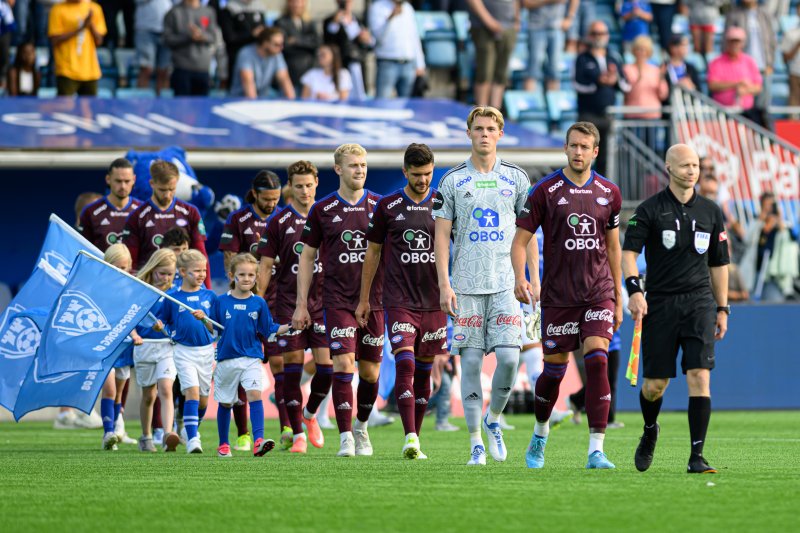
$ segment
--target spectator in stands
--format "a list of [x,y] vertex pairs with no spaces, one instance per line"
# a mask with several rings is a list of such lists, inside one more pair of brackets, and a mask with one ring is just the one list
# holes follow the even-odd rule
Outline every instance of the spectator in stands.
[[699,90],[700,84],[700,78],[697,70],[693,64],[685,62],[689,51],[688,37],[681,35],[672,35],[668,49],[668,57],[665,63],[666,71],[666,80],[671,91],[673,86],[678,85],[691,90]]
[[9,70],[7,78],[7,92],[8,96],[36,96],[41,82],[41,74],[36,68],[36,51],[32,42],[28,42],[18,46],[14,64]]
[[[98,0],[102,9],[108,31],[105,42],[106,46],[112,49],[118,46],[131,49],[135,47],[134,40],[135,30],[134,17],[137,8],[135,0]],[[125,34],[124,39],[119,34],[117,26],[117,19],[121,12],[123,16]]]
[[[797,27],[787,32],[783,35],[781,49],[784,61],[788,67],[789,79],[789,106],[800,106],[800,52],[800,22]],[[797,12],[800,16],[800,2],[797,6]]]
[[627,114],[626,118],[651,119],[658,119],[661,115],[661,102],[669,96],[669,89],[666,79],[667,68],[664,64],[660,67],[650,63],[653,53],[653,43],[651,37],[644,35],[640,35],[632,41],[632,50],[635,60],[633,64],[626,64],[623,68],[624,75],[631,87],[629,91],[624,94],[624,105],[654,109],[652,111]]
[[353,85],[353,89],[351,93],[351,100],[363,100],[366,95],[363,72],[364,60],[367,52],[372,49],[375,43],[374,39],[370,32],[352,12],[353,0],[336,0],[338,8],[336,12],[323,21],[323,41],[327,44],[336,45],[341,53],[343,65],[350,73]]
[[258,35],[266,26],[264,15],[266,7],[261,0],[228,0],[227,3],[219,3],[225,6],[219,10],[219,21],[223,36],[229,61],[228,78],[233,84],[234,76],[234,67],[240,50],[244,47],[255,42]]
[[425,74],[425,61],[416,21],[414,8],[404,0],[375,0],[369,8],[368,17],[369,28],[376,41],[375,53],[377,61],[376,98],[390,98],[395,90],[398,97],[406,98],[411,96],[416,77]]
[[468,0],[471,26],[471,34],[476,52],[476,62],[474,88],[474,101],[477,106],[491,106],[499,109],[502,105],[504,92],[508,81],[508,65],[516,43],[516,38],[520,23],[520,2],[516,0]]
[[729,250],[729,256],[731,256],[731,261],[728,266],[728,302],[745,302],[749,300],[750,296],[747,285],[737,262],[733,260],[733,248],[732,241],[729,234],[728,242]]
[[81,0],[67,0],[63,3],[57,4],[51,9],[48,30],[48,35],[52,44],[56,78],[57,92],[58,96],[71,96],[77,94],[83,96],[96,96],[101,72],[96,49],[101,43],[107,31],[101,7],[97,3]]
[[695,0],[688,3],[690,29],[694,45],[694,51],[702,55],[707,63],[707,56],[714,48],[715,26],[716,22],[720,15],[720,7],[726,0]]
[[743,51],[746,38],[746,32],[742,27],[732,26],[726,30],[722,54],[711,62],[708,67],[707,80],[709,91],[713,99],[723,106],[740,108],[746,116],[753,116],[746,113],[754,107],[754,96],[762,92],[763,80],[755,60]]
[[738,27],[746,31],[746,36],[744,52],[754,60],[763,78],[762,90],[756,97],[755,106],[761,109],[765,109],[770,105],[771,91],[771,79],[774,69],[774,62],[777,45],[777,19],[764,7],[759,5],[757,0],[740,0],[739,6],[728,12],[725,21],[725,28]]
[[338,49],[333,45],[326,44],[319,47],[317,54],[318,66],[307,71],[301,79],[302,87],[301,97],[305,99],[331,101],[343,101],[347,100],[352,89],[352,82],[349,71],[342,68],[342,64]]
[[171,49],[173,68],[171,83],[175,96],[208,96],[210,86],[210,69],[212,58],[217,57],[217,71],[222,81],[222,86],[226,85],[228,69],[227,60],[220,28],[217,23],[216,13],[212,8],[202,5],[200,0],[184,0],[169,11],[164,20],[164,42]]
[[14,33],[12,37],[12,44],[18,46],[33,39],[30,31],[30,18],[33,0],[11,0],[6,2],[13,8],[13,12],[15,23]]
[[57,4],[62,2],[64,0],[31,0],[36,2],[35,7],[35,42],[37,47],[48,47],[50,43],[48,31],[49,26],[50,14],[52,7]]
[[[137,87],[145,88],[150,86],[150,82],[154,68],[156,72],[156,91],[159,93],[170,86],[169,73],[171,62],[170,50],[162,38],[165,17],[173,5],[172,0],[138,0],[135,13],[135,36],[134,41],[139,69]],[[121,73],[124,78],[127,73]]]
[[283,53],[292,83],[298,92],[302,86],[301,81],[302,76],[315,65],[316,53],[321,41],[315,25],[311,20],[308,11],[307,0],[286,0],[282,16],[275,21],[275,26],[283,30],[285,43]]
[[[718,201],[719,185],[718,179],[713,171],[713,165],[708,158],[700,158],[701,171],[700,172],[700,177],[697,183],[697,193],[702,196],[716,203]],[[704,167],[710,165],[711,170],[703,170]]]
[[570,54],[574,54],[578,52],[578,42],[589,33],[589,25],[596,19],[595,0],[570,0],[566,8],[565,21],[567,36],[565,51]]
[[[624,50],[627,52],[631,50],[632,44],[637,37],[650,35],[649,26],[653,19],[653,14],[649,2],[645,1],[636,0],[623,2],[620,11],[620,17],[623,22],[622,31],[622,38]],[[651,56],[652,54],[652,40],[651,42]]]
[[650,0],[651,7],[653,14],[653,21],[659,35],[660,50],[667,50],[672,34],[672,22],[677,10],[677,0]]
[[[528,9],[529,16],[528,27],[528,48],[529,52],[527,74],[524,84],[524,89],[530,92],[536,90],[536,81],[546,79],[546,90],[556,90],[560,89],[559,74],[565,41],[565,32],[569,27],[570,22],[565,16],[566,0],[522,0],[522,6]],[[542,69],[547,59],[547,71]]]
[[234,76],[231,91],[231,96],[245,97],[253,99],[269,97],[272,86],[276,84],[284,97],[291,100],[295,99],[296,95],[294,87],[289,76],[287,65],[282,54],[284,35],[278,27],[269,27],[260,32],[255,43],[241,49],[237,58],[234,70]]
[[609,32],[607,25],[601,21],[595,21],[590,26],[590,30],[586,40],[588,50],[578,55],[576,59],[574,84],[577,95],[578,121],[590,121],[596,125],[600,133],[599,153],[596,159],[595,168],[598,173],[604,174],[606,169],[606,150],[610,124],[607,108],[615,104],[617,91],[628,92],[631,88],[625,76],[620,58],[608,50]]
[[4,88],[9,67],[10,53],[10,48],[14,31],[16,26],[13,9],[12,9],[14,0],[0,0],[0,91]]
[[777,19],[778,19],[782,16],[788,15],[792,1],[790,0],[764,0],[764,4],[768,12]]

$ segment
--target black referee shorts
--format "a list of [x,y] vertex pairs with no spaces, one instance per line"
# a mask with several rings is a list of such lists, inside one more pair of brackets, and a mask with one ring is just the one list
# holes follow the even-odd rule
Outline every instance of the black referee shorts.
[[692,369],[713,369],[715,365],[714,350],[716,327],[716,302],[710,290],[697,293],[690,293],[674,295],[658,294],[647,294],[648,312],[643,321],[642,334],[642,358],[643,374],[644,378],[659,379],[672,378],[676,377],[676,361],[679,348],[682,352],[681,367],[683,374]]

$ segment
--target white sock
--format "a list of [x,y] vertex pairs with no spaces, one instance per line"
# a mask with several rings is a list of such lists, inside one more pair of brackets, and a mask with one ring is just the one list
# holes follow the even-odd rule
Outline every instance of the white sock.
[[354,429],[361,430],[366,430],[368,426],[368,421],[363,422],[357,419],[356,419],[353,424]]
[[302,386],[313,378],[314,374],[310,374],[304,370],[302,372],[300,384]]
[[482,436],[480,431],[476,431],[478,432],[471,432],[470,435],[470,440],[471,446],[473,449],[476,445],[480,445],[483,446]]
[[300,439],[306,440],[305,439],[305,433],[301,432],[301,433],[293,435],[293,442],[295,442]]
[[349,432],[344,432],[340,433],[340,444],[345,442],[344,441],[348,438],[353,438],[352,432],[347,431]]
[[590,433],[589,446],[588,454],[590,455],[596,451],[603,452],[603,445],[605,434],[603,433]]
[[496,423],[502,415],[502,413],[496,413],[490,409],[488,412],[487,417],[487,423],[490,424]]
[[415,432],[411,432],[407,434],[406,433],[405,439],[406,437],[406,441],[407,441],[412,438],[417,438],[417,434]]
[[305,406],[303,409],[303,414],[304,418],[311,420],[311,419],[315,418],[316,414],[317,413],[310,413]]
[[534,434],[540,437],[548,437],[550,428],[549,424],[549,420],[544,422],[540,422],[537,420],[534,427]]

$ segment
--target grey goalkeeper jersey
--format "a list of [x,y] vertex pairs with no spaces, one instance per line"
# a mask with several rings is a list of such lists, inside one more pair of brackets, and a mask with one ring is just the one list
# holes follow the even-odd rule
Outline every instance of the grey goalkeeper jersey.
[[487,174],[480,174],[469,160],[447,172],[440,181],[434,201],[433,216],[453,221],[453,242],[451,284],[457,294],[491,294],[513,289],[514,277],[510,257],[511,243],[514,237],[516,217],[520,214],[525,204],[530,183],[526,172],[519,167],[498,158],[493,169]]

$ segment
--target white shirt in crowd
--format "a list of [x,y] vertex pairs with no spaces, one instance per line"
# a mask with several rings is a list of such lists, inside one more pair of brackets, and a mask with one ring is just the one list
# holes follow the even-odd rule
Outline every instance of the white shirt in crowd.
[[[301,78],[301,82],[304,86],[308,86],[311,91],[310,99],[317,100],[322,99],[330,101],[337,101],[339,98],[339,93],[336,89],[331,76],[327,75],[321,68],[313,68],[305,73]],[[345,69],[341,69],[339,73],[339,91],[352,91],[353,87],[352,79],[350,73]]]
[[414,8],[407,2],[403,2],[401,13],[389,19],[395,5],[394,0],[377,0],[369,7],[368,20],[369,29],[376,40],[375,55],[378,60],[414,61],[417,69],[425,69],[425,62],[421,42],[418,31]]

